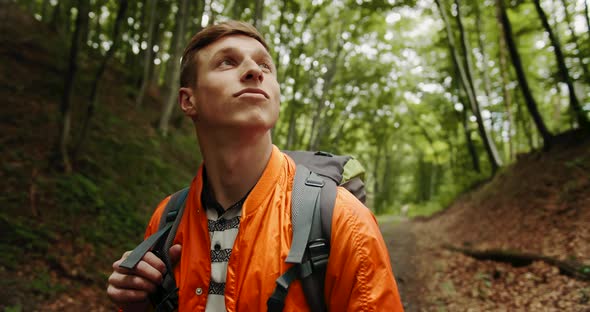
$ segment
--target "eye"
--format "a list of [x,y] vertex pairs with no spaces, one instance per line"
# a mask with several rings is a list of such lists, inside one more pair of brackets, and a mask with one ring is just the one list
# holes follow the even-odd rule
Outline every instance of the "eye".
[[260,63],[259,66],[264,70],[262,71],[271,72],[272,70],[272,66],[266,63]]
[[235,65],[235,61],[233,59],[229,58],[224,58],[219,62],[219,66],[224,67],[232,66]]

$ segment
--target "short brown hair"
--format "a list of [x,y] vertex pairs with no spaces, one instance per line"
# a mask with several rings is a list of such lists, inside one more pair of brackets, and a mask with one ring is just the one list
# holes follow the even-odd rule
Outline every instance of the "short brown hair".
[[231,35],[244,35],[255,39],[263,45],[268,52],[269,50],[268,45],[262,36],[255,27],[248,23],[239,21],[233,21],[233,20],[207,27],[195,34],[191,39],[184,51],[182,58],[180,72],[180,87],[193,87],[196,81],[197,63],[195,57],[198,51],[223,37]]

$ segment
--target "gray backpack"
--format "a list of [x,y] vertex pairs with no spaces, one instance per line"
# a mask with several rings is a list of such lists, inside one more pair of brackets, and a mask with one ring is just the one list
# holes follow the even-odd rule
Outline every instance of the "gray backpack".
[[[286,262],[295,264],[276,280],[275,290],[267,302],[268,311],[282,311],[289,288],[294,280],[300,279],[308,304],[312,311],[327,311],[323,294],[325,274],[329,257],[332,216],[336,195],[336,186],[343,186],[364,203],[366,196],[363,180],[364,170],[358,161],[349,156],[338,156],[323,152],[283,151],[297,163],[292,192],[292,222],[293,234],[291,247]],[[163,282],[154,293],[150,295],[150,300],[158,312],[168,312],[176,310],[178,303],[178,289],[174,278],[173,269],[167,252],[172,245],[185,207],[184,203],[190,188],[186,188],[172,195],[162,215],[158,231],[150,236],[134,249],[120,266],[128,269],[133,270],[147,251],[151,251],[163,260],[170,274],[165,274]]]

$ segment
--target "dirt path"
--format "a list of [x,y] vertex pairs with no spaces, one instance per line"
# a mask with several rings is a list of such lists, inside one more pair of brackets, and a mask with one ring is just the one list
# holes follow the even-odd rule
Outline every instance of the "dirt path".
[[398,286],[403,305],[406,312],[421,311],[419,301],[420,287],[416,278],[417,274],[416,269],[416,238],[413,232],[411,223],[405,218],[393,216],[385,216],[378,219],[381,230],[390,253],[391,262]]

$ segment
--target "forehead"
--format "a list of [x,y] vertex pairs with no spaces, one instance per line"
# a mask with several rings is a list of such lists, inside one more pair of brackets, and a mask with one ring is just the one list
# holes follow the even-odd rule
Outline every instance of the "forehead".
[[230,35],[221,38],[201,49],[198,54],[200,60],[205,61],[209,60],[220,52],[227,51],[230,49],[234,51],[238,51],[247,54],[262,54],[270,56],[265,47],[257,40],[251,37],[244,35]]

